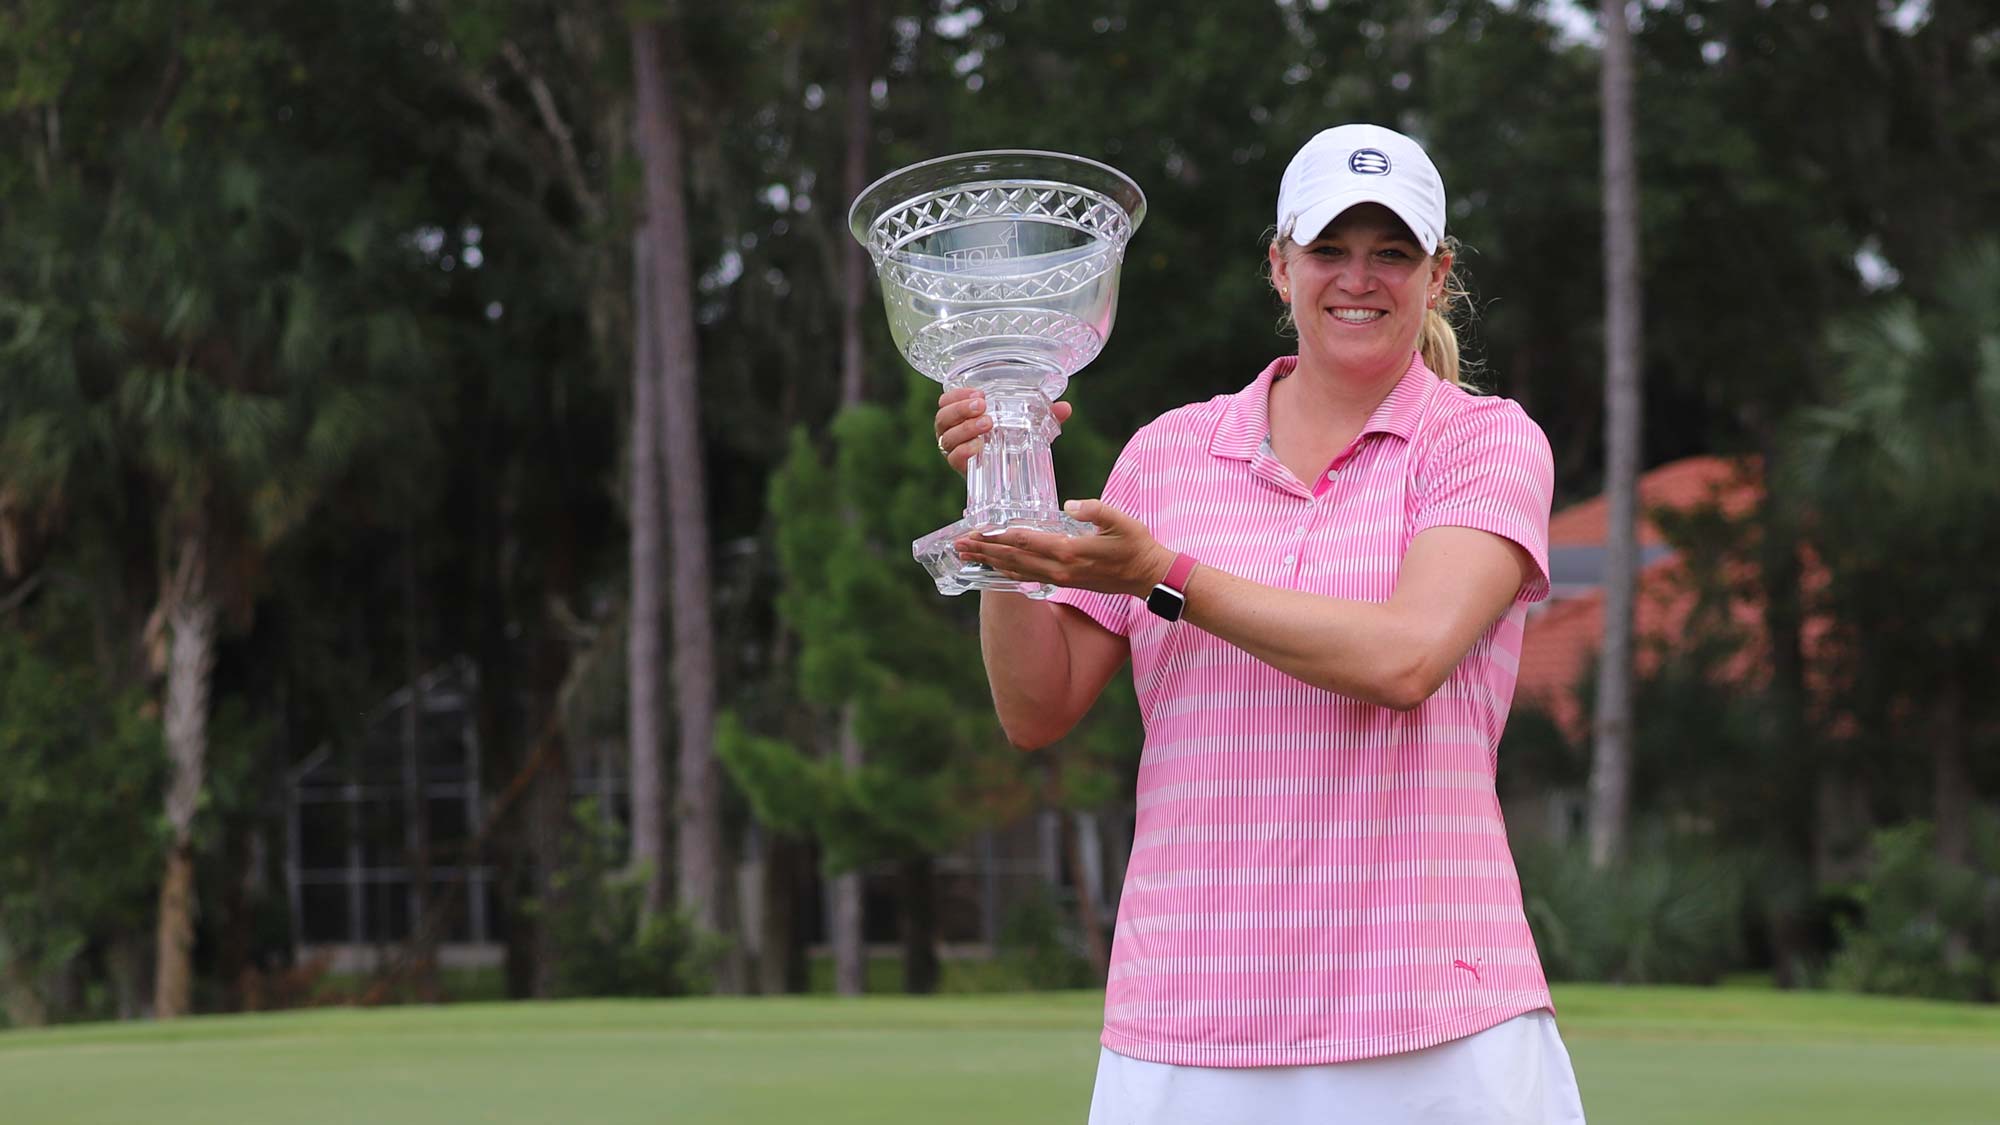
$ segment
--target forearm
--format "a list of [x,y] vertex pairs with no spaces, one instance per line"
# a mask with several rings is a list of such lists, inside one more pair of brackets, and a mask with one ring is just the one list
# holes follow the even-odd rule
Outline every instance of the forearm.
[[1381,706],[1409,710],[1428,698],[1450,666],[1441,666],[1440,639],[1420,615],[1411,614],[1390,603],[1356,601],[1267,586],[1206,566],[1198,566],[1188,580],[1183,621],[1230,643],[1271,666],[1307,684]]
[[1060,721],[1069,703],[1072,679],[1070,651],[1057,605],[1016,594],[993,591],[981,593],[980,616],[981,648],[997,715],[1011,742],[1023,748],[1035,748],[1054,740],[1074,725],[1076,716]]

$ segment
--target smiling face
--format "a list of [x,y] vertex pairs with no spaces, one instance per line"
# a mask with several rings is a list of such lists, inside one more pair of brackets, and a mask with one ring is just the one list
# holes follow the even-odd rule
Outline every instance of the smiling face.
[[1286,238],[1270,247],[1273,283],[1290,308],[1298,332],[1302,365],[1348,381],[1366,382],[1400,376],[1416,347],[1427,308],[1443,286],[1452,261],[1449,253],[1427,256],[1406,225],[1386,207],[1370,203],[1349,208],[1328,225],[1314,241],[1302,246]]

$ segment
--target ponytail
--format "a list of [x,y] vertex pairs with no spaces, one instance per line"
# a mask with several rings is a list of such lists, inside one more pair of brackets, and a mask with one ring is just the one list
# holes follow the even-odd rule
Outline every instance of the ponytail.
[[1459,347],[1455,331],[1448,320],[1436,308],[1427,310],[1420,336],[1419,349],[1424,362],[1439,377],[1455,385],[1461,385],[1459,362]]
[[1468,387],[1466,373],[1462,371],[1459,341],[1449,317],[1455,307],[1462,303],[1469,307],[1469,295],[1458,274],[1456,263],[1460,245],[1456,239],[1448,236],[1439,243],[1438,252],[1453,254],[1454,267],[1445,280],[1437,305],[1426,311],[1418,341],[1419,351],[1424,362],[1439,377],[1457,386]]

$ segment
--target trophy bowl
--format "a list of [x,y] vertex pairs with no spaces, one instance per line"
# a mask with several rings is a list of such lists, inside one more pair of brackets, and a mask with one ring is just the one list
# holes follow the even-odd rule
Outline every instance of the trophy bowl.
[[1092,534],[1095,527],[1063,515],[1056,490],[1050,444],[1061,431],[1050,410],[1073,376],[1100,353],[1115,318],[1119,271],[1127,242],[1145,215],[1145,196],[1127,176],[1105,165],[1074,155],[1020,150],[964,153],[925,161],[887,175],[861,192],[850,209],[850,231],[869,251],[877,272],[892,338],[912,367],[948,387],[974,387],[984,392],[993,425],[967,471],[964,518],[913,542],[913,555],[931,574],[940,593],[956,595],[972,589],[1004,589],[1044,598],[1054,591],[1044,583],[1022,583],[958,558],[951,544],[967,533],[992,534],[1019,526],[1072,535]]

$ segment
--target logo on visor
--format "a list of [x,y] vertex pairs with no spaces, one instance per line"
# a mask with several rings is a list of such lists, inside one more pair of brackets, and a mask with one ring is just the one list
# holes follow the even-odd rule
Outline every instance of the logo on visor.
[[1390,160],[1385,153],[1371,148],[1358,150],[1352,153],[1347,164],[1353,173],[1364,175],[1385,175],[1391,170]]

